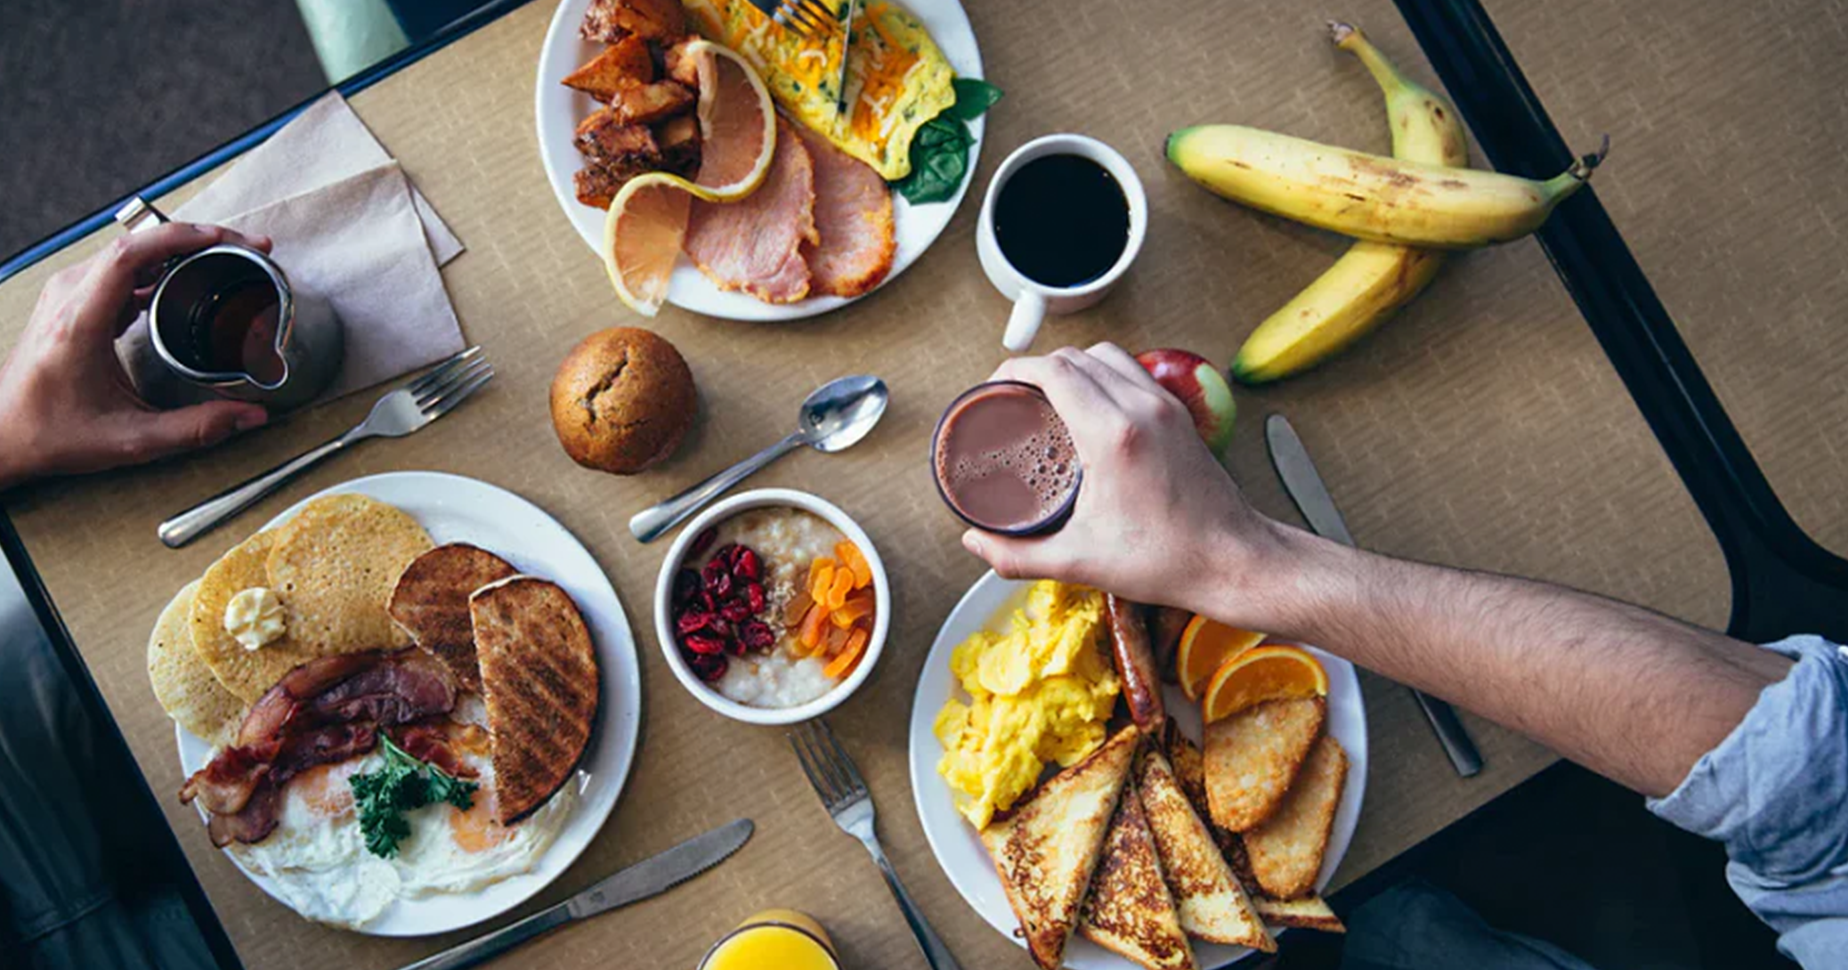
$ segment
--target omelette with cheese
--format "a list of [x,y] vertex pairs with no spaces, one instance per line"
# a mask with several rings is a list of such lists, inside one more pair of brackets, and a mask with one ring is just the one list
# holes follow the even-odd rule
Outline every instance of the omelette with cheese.
[[[910,148],[917,129],[954,103],[953,70],[922,24],[911,14],[887,0],[862,0],[853,28],[844,113],[840,110],[838,84],[842,46],[838,33],[808,39],[775,23],[748,0],[686,0],[685,7],[702,35],[737,50],[756,69],[782,109],[850,155],[867,163],[889,182],[905,177],[911,171]],[[837,19],[846,16],[848,0],[816,0],[835,11]]]
[[1031,586],[1024,609],[1015,610],[1007,633],[976,632],[953,651],[950,668],[971,702],[949,699],[937,716],[933,729],[945,751],[937,769],[958,796],[958,808],[979,830],[1033,787],[1049,762],[1068,768],[1101,746],[1121,685],[1102,643],[1104,596],[1095,590],[1044,580]]

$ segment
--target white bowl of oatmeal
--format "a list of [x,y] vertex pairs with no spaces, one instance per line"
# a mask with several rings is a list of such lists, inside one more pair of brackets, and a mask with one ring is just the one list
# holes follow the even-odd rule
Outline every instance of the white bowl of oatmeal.
[[890,621],[890,588],[882,562],[866,533],[838,507],[807,492],[764,488],[739,494],[716,503],[691,521],[674,540],[664,560],[654,597],[657,638],[673,673],[703,704],[728,717],[753,724],[784,725],[810,719],[837,706],[866,680],[885,645]]

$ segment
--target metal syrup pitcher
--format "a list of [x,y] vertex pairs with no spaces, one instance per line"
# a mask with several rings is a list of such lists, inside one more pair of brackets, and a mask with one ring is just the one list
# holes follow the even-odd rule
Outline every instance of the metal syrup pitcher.
[[[339,368],[343,347],[343,327],[327,301],[293,287],[281,267],[263,252],[240,244],[222,243],[171,261],[161,269],[147,308],[149,339],[158,361],[189,393],[143,396],[175,398],[150,402],[168,406],[209,395],[262,404],[275,411],[289,410],[312,401],[329,384]],[[129,233],[170,221],[166,216],[138,196],[116,213],[116,219]]]

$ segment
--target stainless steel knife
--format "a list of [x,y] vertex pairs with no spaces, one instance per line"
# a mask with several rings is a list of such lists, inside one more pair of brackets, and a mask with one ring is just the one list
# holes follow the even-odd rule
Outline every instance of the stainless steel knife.
[[560,903],[503,928],[410,965],[402,970],[460,970],[486,961],[573,920],[587,918],[659,894],[723,861],[744,845],[755,830],[750,819],[738,819],[685,841],[612,875]]
[[[1265,431],[1271,460],[1286,490],[1311,528],[1319,535],[1352,547],[1356,545],[1341,515],[1301,440],[1285,417],[1273,413],[1266,418]],[[1450,704],[1413,689],[1413,694],[1458,774],[1470,778],[1481,771],[1482,758]]]

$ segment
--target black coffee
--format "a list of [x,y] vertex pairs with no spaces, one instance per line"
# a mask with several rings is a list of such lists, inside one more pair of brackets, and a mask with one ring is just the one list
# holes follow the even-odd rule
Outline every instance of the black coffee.
[[1081,285],[1101,277],[1113,267],[1129,243],[1129,205],[1121,186],[1108,170],[1086,157],[1055,153],[1026,162],[1003,184],[996,200],[994,216],[996,240],[1007,261],[1024,275],[1045,286],[1065,288]]

